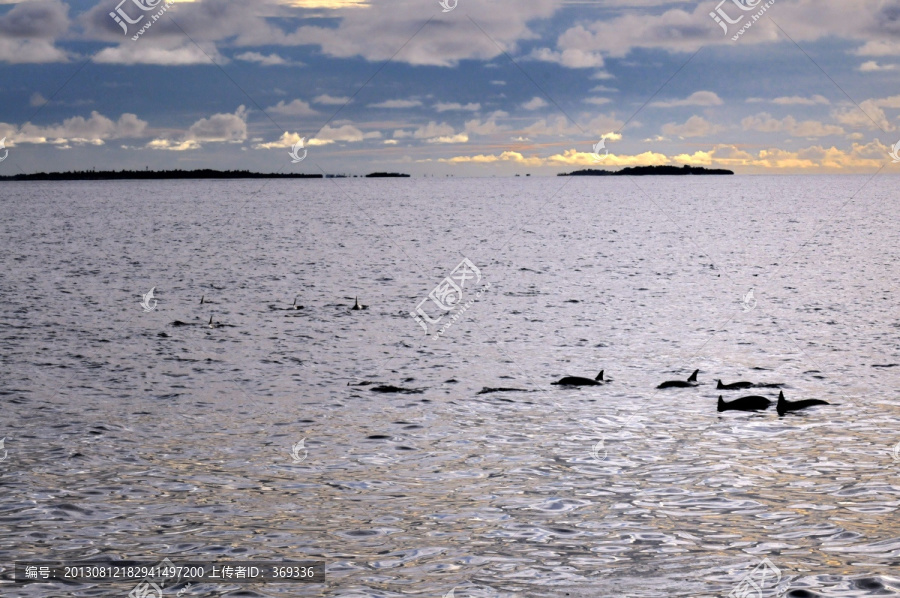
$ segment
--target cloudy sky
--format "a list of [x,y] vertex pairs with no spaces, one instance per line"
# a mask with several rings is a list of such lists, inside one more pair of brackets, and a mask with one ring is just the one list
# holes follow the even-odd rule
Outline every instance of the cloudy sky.
[[[464,176],[550,175],[579,168],[653,164],[688,164],[730,168],[739,173],[900,173],[889,152],[900,139],[900,0],[713,0],[687,3],[662,0],[443,0],[340,0],[123,0],[37,0],[21,2],[0,0],[0,129],[8,155],[0,164],[0,174],[79,169],[248,169],[253,171],[363,174],[376,170]],[[288,152],[302,139],[307,158],[294,164]]]

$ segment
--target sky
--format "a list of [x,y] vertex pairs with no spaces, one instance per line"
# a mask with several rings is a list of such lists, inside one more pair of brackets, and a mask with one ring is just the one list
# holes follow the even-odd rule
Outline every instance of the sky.
[[405,172],[418,176],[549,176],[578,169],[667,164],[728,168],[740,174],[900,174],[900,0],[713,0],[690,3],[661,0],[191,0],[0,1],[0,175],[92,169],[234,169],[267,172],[360,175],[375,171]]

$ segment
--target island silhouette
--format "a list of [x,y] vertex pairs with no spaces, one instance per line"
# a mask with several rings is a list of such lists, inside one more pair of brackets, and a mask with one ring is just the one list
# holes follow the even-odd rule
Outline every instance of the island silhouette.
[[723,169],[709,169],[702,167],[695,167],[687,165],[680,167],[674,166],[660,165],[658,166],[649,166],[627,167],[621,170],[617,171],[594,169],[588,169],[566,173],[561,173],[556,176],[637,176],[660,175],[733,175],[734,171]]

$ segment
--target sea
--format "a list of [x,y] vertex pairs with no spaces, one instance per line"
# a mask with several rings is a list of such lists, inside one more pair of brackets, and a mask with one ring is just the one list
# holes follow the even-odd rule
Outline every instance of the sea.
[[[900,176],[703,176],[15,182],[0,185],[0,440],[0,595],[6,597],[135,596],[134,581],[17,581],[12,564],[27,561],[320,562],[324,582],[172,582],[159,589],[163,596],[490,597],[835,597],[900,595]],[[776,400],[780,391],[789,400],[822,399],[829,403],[790,413],[717,411],[717,402],[753,394]],[[576,387],[551,384],[566,375],[595,378],[602,369],[605,384]],[[698,369],[697,387],[656,389],[665,380],[684,380]],[[717,380],[769,385],[742,391],[716,390]]]

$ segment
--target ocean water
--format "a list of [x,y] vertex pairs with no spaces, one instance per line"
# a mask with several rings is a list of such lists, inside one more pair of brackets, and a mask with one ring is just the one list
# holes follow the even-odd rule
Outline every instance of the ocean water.
[[[126,596],[128,584],[12,584],[12,561],[170,558],[174,561],[317,559],[327,562],[326,584],[196,584],[166,588],[171,596],[583,596],[674,597],[727,596],[766,558],[773,568],[754,596],[879,596],[900,594],[900,290],[900,203],[896,177],[703,177],[5,183],[0,188],[2,254],[0,336],[0,596]],[[717,396],[777,395],[778,388],[716,392],[717,378],[781,384],[787,399],[821,398],[831,403],[795,414],[716,412]],[[440,311],[428,297],[466,258],[475,268],[461,290],[465,313]],[[602,368],[609,384],[576,389],[551,385],[563,375],[595,376]],[[684,378],[699,368],[697,388],[655,390],[660,381]],[[446,314],[428,335],[410,314],[421,303],[429,317]],[[140,300],[153,287],[155,297],[144,311]],[[410,392],[375,392],[380,384]],[[356,297],[369,309],[350,311]]]

